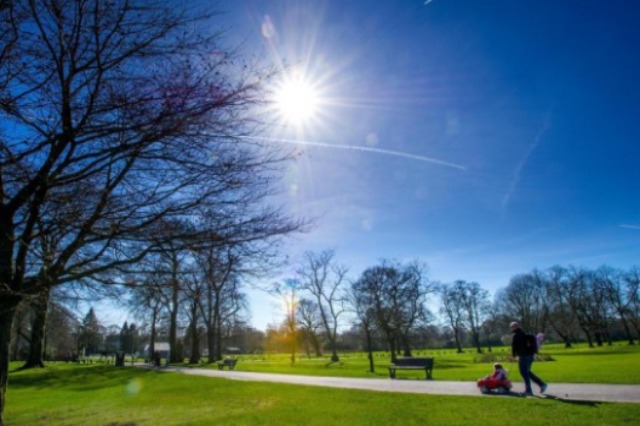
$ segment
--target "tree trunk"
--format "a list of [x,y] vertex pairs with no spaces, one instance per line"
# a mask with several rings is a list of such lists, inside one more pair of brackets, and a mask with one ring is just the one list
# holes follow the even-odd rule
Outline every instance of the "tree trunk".
[[154,306],[152,313],[150,336],[149,349],[147,355],[148,362],[150,363],[154,361],[155,348],[156,332],[157,311]]
[[221,350],[220,346],[221,340],[219,337],[220,331],[219,322],[220,324],[220,310],[219,305],[220,295],[218,291],[215,291],[209,299],[210,311],[209,321],[207,323],[207,336],[209,352],[209,358],[208,362],[212,363],[222,358]]
[[609,330],[605,330],[605,332],[604,336],[607,342],[607,346],[613,346],[613,342],[611,338],[611,336]]
[[200,345],[197,327],[193,327],[192,330],[192,343],[190,361],[189,359],[190,364],[195,364],[199,363],[200,359]]
[[214,327],[211,323],[207,323],[207,335],[208,355],[208,359],[207,364],[211,364],[217,361],[215,353],[215,332]]
[[620,314],[621,321],[623,325],[628,342],[629,345],[634,345],[635,343],[634,339],[630,330],[630,328],[626,319],[624,315]]
[[593,340],[591,335],[588,329],[584,327],[581,327],[587,338],[589,348],[594,348]]
[[222,325],[220,321],[219,320],[216,324],[215,339],[216,355],[217,359],[222,359],[223,357],[222,342]]
[[602,347],[603,346],[603,342],[601,333],[600,332],[596,332],[594,336],[596,341],[596,343],[598,347]]
[[222,360],[223,356],[223,349],[222,332],[220,328],[217,331],[216,336],[216,340],[217,358]]
[[182,361],[180,352],[178,347],[177,328],[178,305],[179,287],[177,280],[177,278],[173,277],[172,299],[170,306],[170,323],[169,338],[170,352],[169,363],[181,363]]
[[634,322],[632,323],[634,330],[635,328],[636,334],[640,340],[640,328],[636,322]]
[[197,324],[197,301],[193,303],[192,312],[193,317],[190,325],[191,337],[191,353],[189,361],[190,364],[197,364],[200,360],[200,343]]
[[28,357],[25,364],[22,369],[36,368],[44,368],[44,344],[46,325],[50,296],[50,289],[44,288],[42,292],[30,304],[33,310],[34,316],[31,328],[30,344]]
[[458,328],[454,328],[454,336],[457,348],[457,353],[463,353],[463,351],[460,339],[460,332]]
[[366,345],[368,354],[369,366],[369,370],[371,373],[375,373],[375,369],[373,352],[372,337],[371,333],[367,328],[365,331],[366,341]]
[[222,316],[220,306],[220,302],[221,296],[219,290],[215,295],[215,299],[213,313],[213,334],[214,356],[216,360],[222,359]]
[[396,352],[395,339],[393,338],[389,338],[388,340],[389,350],[391,354],[391,362],[394,363],[396,362],[397,357]]
[[409,339],[405,333],[404,332],[401,336],[401,340],[403,349],[403,356],[408,357],[412,357],[411,347],[410,344]]
[[169,363],[179,363],[180,361],[178,357],[177,332],[177,308],[174,308],[170,313],[170,323],[169,340],[170,352]]
[[[313,333],[311,338],[312,338],[313,345],[316,357],[320,357],[323,355],[320,341],[317,334]],[[331,360],[332,362],[336,362],[339,360],[337,356],[337,354],[334,355],[336,356],[332,355]]]
[[4,426],[4,411],[6,400],[6,395],[8,382],[10,345],[12,326],[14,314],[19,301],[19,297],[11,297],[3,296],[0,300],[0,426]]
[[474,342],[476,347],[477,353],[479,354],[483,353],[481,346],[480,341],[479,333],[478,332],[474,330],[472,333]]
[[572,346],[571,341],[569,335],[564,335],[560,334],[560,336],[562,339],[565,345],[565,348],[571,348]]
[[13,319],[16,329],[12,333],[14,337],[13,340],[13,346],[10,350],[10,361],[18,361],[18,357],[20,348],[21,339],[27,340],[22,330],[20,326],[23,322],[26,315],[25,310],[17,308]]
[[[337,351],[337,345],[334,338],[331,341],[331,348],[332,352],[331,359],[332,362],[337,362],[339,361],[339,357]],[[320,354],[321,356],[321,352],[320,350]]]

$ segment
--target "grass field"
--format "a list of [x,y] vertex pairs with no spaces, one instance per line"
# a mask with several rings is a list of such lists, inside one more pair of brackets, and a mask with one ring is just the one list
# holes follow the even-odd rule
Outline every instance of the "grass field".
[[[586,345],[577,345],[569,350],[559,345],[546,345],[541,352],[542,357],[551,360],[534,362],[535,373],[551,382],[585,383],[640,384],[640,345],[630,346],[625,343],[618,343],[613,346],[589,349]],[[240,360],[236,366],[237,371],[245,371],[326,376],[388,378],[389,355],[385,353],[377,353],[374,358],[376,366],[375,373],[370,373],[365,354],[342,354],[340,363],[330,364],[328,357],[318,358],[300,357],[292,367],[287,354],[264,356],[240,356]],[[414,356],[425,356],[434,357],[434,380],[456,380],[471,381],[490,373],[493,360],[482,362],[474,350],[468,349],[464,353],[458,354],[453,350],[422,350],[414,352]],[[501,347],[493,350],[492,355],[497,361],[507,358],[510,352],[509,348]],[[520,380],[517,363],[502,362],[510,372],[510,377],[514,380]],[[424,378],[424,372],[416,371],[402,371],[402,377]]]
[[[17,371],[18,364],[12,364],[5,418],[7,425],[88,425],[131,426],[154,425],[353,425],[473,425],[505,422],[526,425],[613,425],[636,424],[640,413],[640,404],[595,403],[546,399],[500,397],[490,398],[402,394],[323,388],[267,383],[241,382],[100,365],[76,365],[60,363],[48,365],[45,369]],[[618,345],[611,348],[590,349],[579,347],[569,350],[547,347],[543,353],[551,356],[555,361],[534,363],[535,370],[552,382],[639,383],[640,348]],[[366,359],[361,354],[345,356],[343,364],[326,366],[326,360],[300,360],[294,367],[290,366],[286,355],[272,356],[265,361],[244,355],[236,368],[243,370],[356,377],[372,377],[366,370]],[[473,380],[489,371],[490,364],[474,363],[475,354],[470,351],[460,354],[448,351],[420,351],[420,355],[427,355],[436,357],[435,380]],[[388,358],[380,357],[377,377],[387,377]]]

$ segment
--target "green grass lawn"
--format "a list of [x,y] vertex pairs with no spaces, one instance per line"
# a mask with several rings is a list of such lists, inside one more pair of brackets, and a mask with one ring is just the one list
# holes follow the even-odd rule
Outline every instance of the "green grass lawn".
[[489,398],[402,394],[235,381],[202,377],[196,377],[131,368],[118,368],[107,366],[52,365],[45,369],[11,372],[5,420],[8,425],[103,425],[117,426],[168,425],[390,425],[462,425],[495,424],[501,422],[526,425],[558,425],[560,418],[563,425],[609,425],[636,424],[640,411],[639,404],[591,403],[532,398],[502,397]]
[[[640,384],[640,345],[631,346],[625,343],[616,343],[613,347],[589,348],[583,344],[567,349],[560,345],[545,345],[540,355],[551,360],[534,362],[533,371],[549,382],[584,383]],[[376,373],[369,373],[368,361],[364,353],[341,355],[340,363],[331,364],[328,357],[316,358],[301,356],[292,367],[288,354],[264,356],[240,356],[240,360],[236,366],[236,370],[245,371],[326,376],[388,378],[388,366],[390,362],[389,353],[375,353]],[[473,381],[491,372],[493,361],[481,362],[477,353],[471,349],[466,349],[464,353],[458,354],[453,350],[420,350],[414,352],[414,356],[425,356],[434,357],[434,371],[433,375],[435,380],[452,380]],[[505,361],[504,366],[510,371],[511,380],[521,380],[516,363]],[[492,355],[499,360],[505,359],[510,354],[510,349],[505,347],[493,348]],[[403,378],[424,378],[424,372],[416,371],[401,371]]]
[[[592,403],[533,398],[503,397],[489,398],[399,394],[263,383],[240,382],[102,365],[49,364],[45,369],[18,371],[19,363],[12,363],[5,419],[8,425],[103,425],[116,426],[161,425],[383,425],[391,424],[414,425],[437,424],[472,425],[502,422],[537,425],[567,424],[572,425],[636,424],[640,411],[640,404]],[[571,349],[550,345],[544,347],[542,355],[550,361],[535,362],[533,370],[549,382],[640,384],[640,347],[619,343],[613,346],[591,349],[581,344]],[[389,354],[376,353],[376,373],[369,373],[365,354],[342,354],[340,363],[329,363],[327,356],[317,359],[301,356],[293,367],[287,354],[271,355],[267,357],[242,355],[236,370],[289,374],[388,378]],[[461,355],[451,350],[415,351],[414,356],[431,356],[435,358],[434,379],[473,381],[491,371],[491,362],[468,349]],[[508,348],[495,348],[491,355],[500,360],[508,356]],[[424,372],[402,371],[402,378],[424,378]],[[505,362],[513,380],[520,380],[516,365]]]

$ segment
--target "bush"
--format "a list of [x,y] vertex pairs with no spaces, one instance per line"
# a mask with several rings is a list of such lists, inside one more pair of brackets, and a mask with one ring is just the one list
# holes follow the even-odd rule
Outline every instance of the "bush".
[[[479,354],[474,357],[474,363],[491,363],[500,362],[504,363],[508,362],[510,363],[515,362],[515,360],[510,353],[495,353],[487,353]],[[556,361],[550,354],[539,353],[535,355],[534,359],[539,362]]]
[[552,355],[539,353],[535,355],[535,361],[543,362],[550,361],[555,361],[555,359],[551,356]]
[[474,357],[474,363],[492,363],[499,362],[512,361],[511,356],[504,354],[496,353],[490,352],[492,353],[487,353],[479,354]]

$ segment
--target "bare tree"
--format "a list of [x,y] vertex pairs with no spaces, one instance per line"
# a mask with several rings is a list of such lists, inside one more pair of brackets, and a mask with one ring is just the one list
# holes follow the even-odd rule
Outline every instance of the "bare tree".
[[334,251],[326,251],[319,253],[305,252],[303,263],[297,272],[300,277],[300,290],[308,292],[314,298],[332,353],[331,362],[339,362],[339,357],[337,351],[337,331],[339,324],[339,317],[344,311],[344,285],[347,268],[334,262]]
[[186,280],[186,292],[187,314],[189,322],[188,330],[191,346],[190,350],[189,363],[194,364],[200,362],[201,352],[199,327],[200,321],[200,301],[205,288],[203,281],[199,280],[196,274],[192,274],[190,278]]
[[628,310],[629,320],[633,326],[639,339],[640,339],[640,268],[635,266],[625,273],[624,278],[626,285],[626,291],[629,302],[629,312]]
[[208,362],[212,363],[222,358],[222,341],[223,333],[222,328],[225,321],[235,315],[243,306],[238,303],[240,299],[238,278],[241,273],[241,259],[235,251],[233,246],[222,247],[211,246],[200,248],[197,257],[197,264],[203,285],[201,297],[198,301],[200,311],[207,330],[207,340],[209,356]]
[[155,344],[157,336],[157,327],[164,304],[162,289],[158,287],[159,283],[158,277],[150,275],[140,277],[141,283],[137,284],[132,283],[130,297],[127,304],[135,316],[144,321],[148,321],[149,331],[149,343],[147,356],[149,362],[155,351]]
[[[2,3],[0,66],[0,114],[10,132],[0,136],[0,425],[5,406],[11,325],[16,306],[25,298],[52,287],[138,262],[154,247],[151,238],[163,218],[190,218],[195,207],[217,209],[247,199],[246,187],[266,188],[273,183],[276,167],[290,156],[276,152],[274,148],[241,137],[253,132],[256,115],[251,109],[262,102],[260,89],[264,78],[250,66],[233,61],[232,54],[219,43],[219,33],[205,33],[201,22],[211,15],[162,1],[146,0],[58,0],[54,1],[32,0]],[[82,200],[83,208],[58,246],[54,257],[46,268],[34,253],[38,221],[55,221],[58,217],[46,215],[53,194],[66,194]]]
[[292,365],[294,365],[296,361],[298,330],[296,316],[299,304],[298,292],[299,286],[299,282],[294,279],[286,279],[281,283],[274,284],[273,292],[279,296],[284,304],[285,312],[284,328],[287,334],[286,339],[289,345],[291,353],[290,360]]
[[78,326],[78,321],[75,315],[66,307],[62,303],[58,301],[58,297],[54,294],[51,299],[50,306],[48,310],[46,331],[43,348],[43,352],[47,354],[46,360],[71,361],[76,354],[77,348],[77,336],[75,332]]
[[604,287],[601,282],[597,280],[594,271],[581,268],[570,268],[570,293],[569,302],[577,318],[579,326],[583,331],[591,348],[594,340],[598,346],[602,346],[605,339],[611,344],[610,336],[608,330],[609,322],[611,317],[610,310],[611,307],[607,299]]
[[[73,232],[72,221],[81,216],[80,208],[81,203],[72,197],[65,196],[56,192],[50,199],[49,203],[43,207],[43,213],[37,223],[37,237],[34,242],[33,250],[29,254],[31,264],[40,264],[40,269],[36,278],[39,282],[40,292],[28,298],[29,303],[33,314],[31,324],[29,344],[29,353],[22,369],[38,367],[44,367],[44,343],[49,306],[51,305],[51,295],[54,288],[61,289],[54,284],[56,276],[50,272],[56,258],[56,254],[62,245],[66,235]],[[48,220],[42,220],[45,216]],[[62,293],[58,291],[58,297]]]
[[29,299],[31,310],[32,308],[33,317],[31,324],[29,343],[29,354],[23,368],[44,367],[44,362],[43,358],[44,352],[44,344],[46,324],[50,301],[50,288],[45,288],[42,292]]
[[357,325],[364,335],[365,341],[365,348],[369,362],[369,372],[375,373],[375,368],[373,352],[373,342],[376,331],[376,326],[375,301],[372,294],[369,290],[371,287],[364,282],[360,280],[352,283],[347,296],[356,318]]
[[547,303],[549,315],[548,317],[550,326],[553,330],[563,341],[566,348],[570,348],[572,344],[572,339],[575,335],[576,323],[577,319],[570,302],[571,294],[571,284],[568,270],[560,266],[554,266],[547,271],[545,282],[547,298]]
[[11,361],[15,361],[24,360],[25,354],[27,354],[30,336],[29,329],[29,325],[32,320],[32,313],[28,301],[24,301],[17,306],[14,321],[12,325],[11,354]]
[[607,266],[602,266],[596,270],[596,278],[599,282],[612,308],[616,313],[623,326],[629,344],[634,346],[635,342],[629,326],[628,314],[631,303],[631,300],[627,298],[628,293],[625,290],[625,281],[623,272]]
[[322,349],[321,340],[318,331],[322,326],[322,322],[320,316],[320,312],[317,304],[313,300],[307,299],[301,299],[299,303],[296,315],[302,333],[303,341],[306,345],[307,349],[307,354],[310,354],[312,348],[316,357],[322,356]]
[[543,281],[539,272],[535,270],[530,273],[519,274],[511,278],[509,283],[504,292],[505,313],[512,319],[518,319],[524,329],[535,331],[545,331],[546,311],[546,302],[544,291]]
[[471,334],[473,343],[476,348],[477,353],[482,353],[482,349],[480,343],[480,328],[484,318],[489,302],[488,292],[480,287],[479,283],[473,282],[467,282],[463,280],[458,280],[453,283],[453,293],[455,294],[461,309],[464,312],[466,325]]
[[173,363],[180,363],[184,360],[180,349],[178,332],[180,316],[187,290],[187,282],[190,277],[190,272],[188,261],[190,254],[181,241],[177,239],[173,241],[166,241],[162,246],[162,251],[156,253],[149,263],[155,272],[149,277],[154,280],[152,286],[155,291],[154,296],[160,300],[169,318],[169,337],[168,342],[171,350],[168,362]]
[[464,328],[462,306],[457,287],[451,284],[439,284],[436,287],[441,299],[441,306],[440,310],[448,322],[452,330],[457,349],[457,353],[463,353],[461,338],[461,334]]
[[487,304],[485,318],[481,326],[487,342],[487,348],[488,352],[492,352],[492,342],[494,338],[498,337],[496,333],[502,329],[501,324],[505,323],[498,301],[494,299],[493,301]]
[[415,262],[405,265],[382,260],[381,265],[369,268],[363,272],[361,276],[354,284],[354,290],[357,294],[366,295],[369,299],[376,317],[377,328],[384,334],[391,355],[392,361],[396,359],[397,348],[402,347],[404,356],[411,356],[410,332],[423,323],[427,317],[427,312],[425,306],[426,298],[430,288],[423,276],[423,266]]

